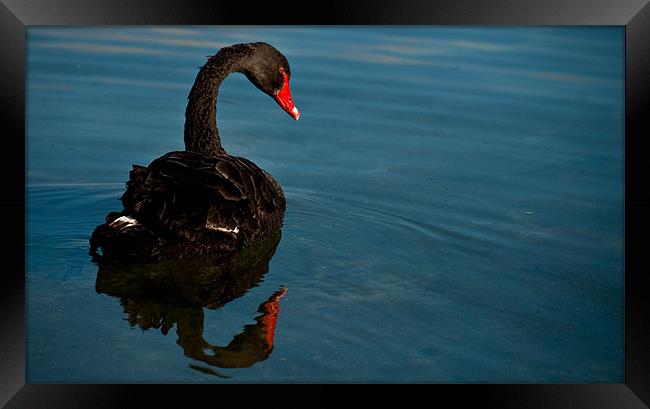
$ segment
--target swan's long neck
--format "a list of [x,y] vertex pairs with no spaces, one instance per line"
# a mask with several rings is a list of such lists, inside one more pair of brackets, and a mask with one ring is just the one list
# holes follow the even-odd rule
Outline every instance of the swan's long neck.
[[184,134],[185,150],[210,155],[226,154],[226,150],[222,146],[216,123],[216,101],[220,84],[230,73],[240,71],[245,63],[250,52],[249,48],[239,47],[228,47],[222,49],[216,54],[209,58],[207,62],[200,70],[188,97]]

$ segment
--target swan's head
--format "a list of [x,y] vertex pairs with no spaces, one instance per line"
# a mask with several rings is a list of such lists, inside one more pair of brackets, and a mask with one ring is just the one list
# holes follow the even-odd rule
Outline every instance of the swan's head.
[[291,76],[291,72],[289,64],[286,58],[276,49],[270,45],[265,43],[255,43],[250,45],[253,49],[248,63],[242,71],[251,82],[260,90],[270,96],[292,117],[296,120],[301,116],[293,101],[290,90],[289,81]]

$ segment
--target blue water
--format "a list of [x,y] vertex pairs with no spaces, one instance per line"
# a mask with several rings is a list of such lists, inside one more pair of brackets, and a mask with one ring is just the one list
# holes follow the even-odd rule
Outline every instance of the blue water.
[[[512,382],[623,382],[623,139],[624,31],[622,27],[461,28],[457,27],[325,28],[169,27],[28,28],[27,114],[27,382]],[[221,46],[248,41],[267,41],[283,52],[291,63],[293,97],[302,115],[297,123],[239,74],[230,76],[220,89],[218,112],[219,128],[227,151],[254,161],[281,182],[288,202],[281,242],[262,281],[240,297],[217,309],[204,308],[204,338],[213,345],[225,345],[247,325],[254,324],[258,306],[280,287],[287,287],[275,331],[275,346],[269,357],[243,369],[210,368],[226,378],[191,368],[199,362],[183,354],[175,332],[130,325],[120,298],[95,291],[98,268],[87,255],[89,235],[109,211],[121,209],[119,199],[132,164],[146,164],[168,151],[181,149],[186,98],[199,66]]]

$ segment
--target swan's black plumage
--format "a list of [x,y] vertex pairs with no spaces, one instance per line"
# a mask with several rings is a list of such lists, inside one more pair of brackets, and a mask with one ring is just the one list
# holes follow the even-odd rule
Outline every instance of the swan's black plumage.
[[214,253],[226,255],[270,237],[281,227],[285,208],[285,199],[281,187],[269,174],[247,159],[229,155],[222,146],[216,125],[216,101],[219,85],[230,72],[244,73],[254,85],[273,98],[288,81],[289,66],[285,57],[267,43],[237,44],[223,49],[210,58],[200,70],[188,98],[185,126],[185,151],[170,152],[155,160],[147,167],[134,165],[121,200],[124,208],[121,212],[109,212],[103,225],[97,226],[90,239],[90,253],[96,257],[140,261],[154,261]]

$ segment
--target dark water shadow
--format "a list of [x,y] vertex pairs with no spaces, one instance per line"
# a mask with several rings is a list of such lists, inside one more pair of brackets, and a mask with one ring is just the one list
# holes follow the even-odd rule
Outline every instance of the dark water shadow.
[[[159,329],[165,336],[176,325],[177,344],[181,346],[186,356],[214,367],[225,368],[246,368],[268,358],[273,351],[275,327],[279,316],[279,300],[286,292],[286,288],[282,288],[269,296],[258,308],[259,315],[254,318],[256,324],[249,324],[225,346],[215,346],[204,340],[204,308],[216,309],[241,296],[257,285],[268,271],[268,267],[282,236],[280,231],[256,246],[242,250],[227,258],[204,256],[162,263],[136,264],[113,263],[100,261],[96,281],[97,293],[118,297],[131,327],[138,326],[144,330]],[[227,377],[212,369],[190,364],[191,369],[220,377]]]

